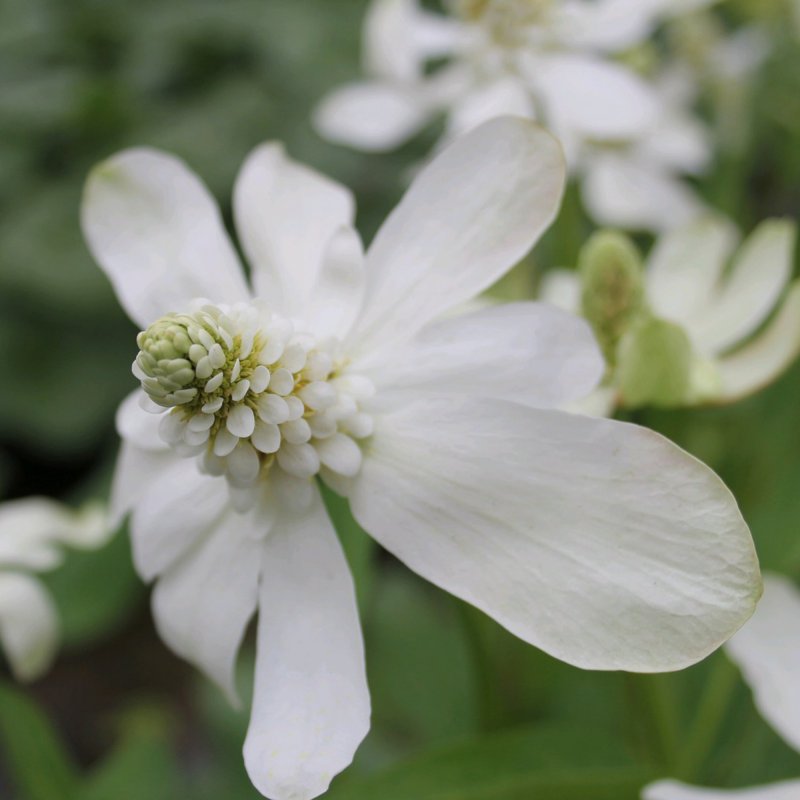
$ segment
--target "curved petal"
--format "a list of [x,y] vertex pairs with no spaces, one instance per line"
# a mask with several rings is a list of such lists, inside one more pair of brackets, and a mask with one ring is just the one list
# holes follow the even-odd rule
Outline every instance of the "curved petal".
[[648,301],[657,314],[677,323],[685,325],[696,316],[705,312],[711,303],[715,289],[739,240],[739,235],[734,225],[725,218],[717,216],[707,216],[687,226],[683,226],[660,237],[648,260],[646,271]]
[[118,408],[116,416],[116,428],[122,439],[143,450],[158,452],[166,452],[170,446],[159,436],[159,427],[163,417],[163,409],[159,409],[162,413],[150,413],[142,408],[142,399],[147,395],[140,389],[136,389],[128,395]]
[[409,337],[440,314],[476,296],[511,268],[533,245],[555,217],[563,193],[565,170],[560,147],[554,138],[530,122],[510,117],[493,120],[450,145],[419,174],[403,199],[384,224],[367,252],[367,288],[363,313],[349,339],[362,351]]
[[263,794],[277,800],[308,800],[325,792],[332,778],[348,765],[369,728],[370,702],[364,667],[364,654],[352,579],[337,538],[317,490],[310,509],[294,514],[284,511],[264,544],[262,577],[259,604],[258,650],[252,715],[244,749],[245,763],[252,782]]
[[732,402],[755,392],[776,380],[800,355],[800,283],[795,282],[776,315],[751,343],[716,362],[719,381],[718,399],[723,402]]
[[643,800],[795,800],[800,794],[800,780],[794,780],[746,789],[709,789],[691,786],[673,781],[662,781],[646,787],[643,793]]
[[218,526],[228,503],[228,491],[225,479],[200,474],[195,459],[175,459],[169,465],[138,499],[130,523],[131,540],[134,564],[143,580],[150,581],[169,568],[199,540]]
[[111,490],[109,516],[112,529],[118,526],[139,500],[148,490],[152,484],[158,482],[162,474],[177,461],[182,461],[170,450],[162,451],[144,450],[124,440],[123,439],[115,466]]
[[261,539],[268,531],[269,524],[260,523],[256,514],[242,515],[229,508],[207,537],[186,554],[158,579],[152,595],[152,608],[157,631],[171,649],[203,671],[225,692],[231,703],[238,706],[238,699],[234,679],[236,656],[247,626],[256,609],[261,553],[264,545]]
[[242,246],[251,266],[255,294],[269,301],[270,307],[289,317],[302,318],[306,310],[307,300],[322,267],[323,256],[334,233],[342,227],[351,225],[354,217],[354,203],[351,193],[339,184],[287,157],[282,146],[274,143],[261,145],[250,154],[239,173],[234,190],[234,215]]
[[54,658],[59,636],[56,611],[48,594],[39,582],[27,575],[10,572],[0,572],[0,641],[14,675],[17,679],[27,681],[36,679],[46,672]]
[[81,212],[82,229],[92,254],[111,280],[121,304],[134,322],[143,328],[168,312],[183,310],[193,298],[208,297],[217,302],[231,303],[246,300],[249,294],[240,263],[227,235],[216,203],[206,188],[184,163],[173,156],[152,149],[138,148],[121,152],[95,167],[87,180]]
[[658,21],[659,3],[654,0],[601,0],[587,3],[582,0],[561,0],[554,22],[560,41],[579,50],[591,49],[603,52],[617,52],[633,47],[647,39]]
[[673,171],[693,175],[701,174],[707,170],[713,156],[713,146],[709,132],[701,122],[677,111],[671,111],[661,117],[655,129],[640,142],[639,149],[644,158],[651,160]]
[[641,136],[655,124],[658,118],[658,103],[652,89],[633,72],[621,66],[589,55],[565,54],[533,59],[525,65],[525,74],[544,107],[544,118],[556,127],[593,140],[625,140]]
[[450,112],[447,127],[447,136],[453,138],[468,133],[480,125],[499,116],[512,115],[532,119],[536,116],[532,98],[528,89],[520,79],[512,76],[505,76],[473,88],[455,103]]
[[735,345],[754,331],[772,311],[790,279],[793,267],[796,226],[792,220],[767,220],[760,225],[743,244],[734,261],[730,274],[725,279],[713,303],[688,326],[692,337],[706,353],[719,353]]
[[776,575],[766,575],[764,583],[764,595],[752,619],[726,646],[727,653],[739,666],[754,695],[754,699],[760,713],[787,743],[800,752],[800,687],[797,678],[800,673],[800,590],[787,578]]
[[581,311],[581,283],[577,271],[568,269],[558,268],[549,271],[542,277],[537,294],[540,301],[544,302],[570,313],[577,314]]
[[465,398],[455,404],[452,399],[432,399],[376,419],[376,429],[349,500],[356,520],[382,545],[419,574],[486,612],[517,636],[560,659],[583,668],[650,672],[683,668],[705,657],[738,629],[752,613],[760,592],[758,565],[751,537],[731,494],[712,471],[650,430],[622,423],[524,407],[502,401]]
[[689,186],[651,162],[639,160],[635,157],[612,154],[597,154],[590,159],[582,185],[583,200],[589,214],[598,224],[632,230],[663,232],[690,223],[704,212],[704,206]]
[[315,110],[313,116],[314,127],[323,138],[335,143],[345,145],[367,152],[381,153],[395,149],[418,133],[432,117],[423,87],[393,85],[379,82],[362,82],[348,85],[334,91],[325,97]]
[[357,364],[355,368],[369,376],[378,390],[378,399],[393,404],[407,402],[419,394],[468,395],[499,398],[537,407],[554,407],[583,398],[597,386],[605,370],[605,363],[589,326],[584,320],[545,304],[516,303],[495,306],[432,323],[424,328],[412,339],[387,352],[382,350],[379,358],[369,366]]

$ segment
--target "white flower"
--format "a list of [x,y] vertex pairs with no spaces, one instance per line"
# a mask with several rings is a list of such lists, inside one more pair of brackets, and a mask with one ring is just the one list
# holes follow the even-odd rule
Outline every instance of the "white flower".
[[[797,679],[800,674],[800,593],[790,581],[780,575],[765,576],[763,598],[755,615],[747,624],[726,646],[727,653],[740,668],[745,679],[752,688],[756,705],[762,715],[791,747],[800,752],[800,687]],[[661,781],[646,788],[643,794],[644,800],[725,800],[732,797],[741,800],[796,800],[800,795],[800,778],[745,790],[718,790],[693,787],[672,781]]]
[[[325,98],[314,114],[316,127],[327,139],[368,151],[385,151],[400,145],[438,115],[447,114],[445,140],[449,140],[500,114],[511,114],[541,120],[564,144],[571,172],[583,181],[587,210],[602,224],[661,231],[689,221],[703,205],[679,176],[700,172],[709,161],[710,151],[703,127],[689,112],[694,92],[675,91],[675,79],[664,75],[650,82],[612,57],[645,40],[661,20],[709,3],[664,0],[452,0],[450,18],[420,9],[417,0],[373,0],[365,23],[364,40],[366,80],[340,88]],[[425,67],[433,58],[446,62],[429,72]]]
[[353,199],[343,187],[288,159],[277,144],[262,145],[248,158],[235,184],[233,217],[251,269],[248,283],[208,191],[179,160],[151,150],[127,150],[99,166],[88,181],[83,212],[84,234],[132,318],[144,329],[136,369],[146,389],[124,402],[117,421],[124,440],[112,498],[117,514],[130,510],[135,563],[145,579],[157,579],[152,606],[159,632],[174,650],[200,667],[234,697],[233,667],[242,637],[256,608],[259,614],[255,691],[244,761],[256,787],[271,798],[312,798],[347,764],[368,728],[370,710],[358,616],[348,569],[317,489],[316,475],[348,498],[356,519],[381,544],[419,574],[488,613],[524,640],[580,667],[648,671],[680,668],[703,657],[735,631],[752,612],[761,587],[751,538],[731,495],[711,471],[651,431],[613,422],[578,418],[552,409],[591,390],[604,368],[586,323],[546,306],[522,303],[445,316],[493,283],[527,252],[556,214],[565,178],[561,151],[552,137],[521,119],[493,120],[451,146],[422,171],[363,256],[353,222]]
[[[775,380],[800,354],[800,282],[791,282],[797,225],[787,220],[766,220],[739,247],[739,234],[730,222],[720,217],[707,217],[661,237],[649,256],[644,275],[645,302],[649,316],[677,325],[684,333],[690,354],[687,363],[687,388],[681,399],[671,405],[733,402],[755,392]],[[539,297],[559,307],[576,313],[581,311],[581,291],[579,273],[557,269],[544,279]],[[612,375],[606,383],[617,387],[619,376]],[[616,402],[626,406],[624,393]],[[612,401],[606,411],[614,410]]]
[[64,559],[63,546],[91,548],[100,546],[107,538],[111,530],[104,511],[97,506],[89,505],[76,512],[52,500],[40,496],[0,503],[0,640],[15,677],[20,680],[32,680],[42,675],[52,664],[59,638],[57,613],[46,590],[31,573],[48,572],[60,565]]

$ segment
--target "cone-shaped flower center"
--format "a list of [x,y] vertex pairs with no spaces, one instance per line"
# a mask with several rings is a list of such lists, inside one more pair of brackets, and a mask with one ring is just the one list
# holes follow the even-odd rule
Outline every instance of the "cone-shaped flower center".
[[167,410],[159,427],[161,437],[184,456],[200,456],[204,472],[225,476],[247,506],[247,491],[256,488],[275,466],[295,478],[309,478],[326,469],[340,476],[353,477],[361,467],[361,451],[356,441],[372,434],[372,420],[359,406],[374,390],[368,379],[344,374],[336,360],[336,341],[320,342],[296,332],[291,322],[254,305],[242,304],[231,307],[204,305],[187,314],[168,314],[136,337],[140,351],[132,368],[152,402]]

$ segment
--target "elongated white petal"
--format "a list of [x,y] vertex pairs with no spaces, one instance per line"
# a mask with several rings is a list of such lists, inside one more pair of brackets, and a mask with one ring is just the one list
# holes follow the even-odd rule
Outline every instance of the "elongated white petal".
[[173,156],[154,150],[141,148],[123,151],[97,166],[87,180],[81,215],[83,232],[94,257],[109,277],[125,310],[134,321],[143,328],[164,314],[185,307],[189,300],[199,297],[212,297],[218,302],[232,303],[247,300],[249,293],[239,261],[225,231],[217,205],[205,187],[183,162]]
[[148,582],[170,567],[198,541],[219,524],[227,504],[228,495],[225,481],[199,473],[195,460],[175,459],[159,475],[137,501],[131,522],[131,537],[134,563],[139,575]]
[[716,362],[720,385],[718,399],[722,402],[730,402],[749,395],[773,382],[800,356],[800,284],[796,284],[790,290],[774,319],[748,345]]
[[756,329],[774,308],[792,274],[796,229],[794,222],[787,220],[768,220],[760,225],[745,242],[736,257],[730,273],[712,304],[692,322],[690,329],[692,336],[707,353],[719,353],[741,341]]
[[735,226],[725,218],[717,216],[706,216],[688,225],[667,233],[660,237],[649,258],[646,273],[648,300],[654,311],[659,315],[683,325],[707,310],[727,262],[733,253],[740,237]]
[[244,750],[245,762],[251,780],[262,793],[275,800],[308,800],[325,792],[332,778],[352,761],[353,754],[369,728],[370,704],[364,666],[363,647],[351,576],[336,536],[316,489],[309,508],[296,514],[284,512],[263,545],[263,569],[259,601],[258,649],[252,714]]
[[111,490],[110,507],[110,524],[113,528],[119,525],[127,514],[132,510],[140,498],[145,495],[150,486],[159,480],[163,472],[167,471],[179,458],[171,451],[161,451],[145,450],[123,440],[116,462]]
[[392,81],[412,81],[421,76],[423,63],[421,54],[416,46],[414,31],[416,19],[420,11],[417,0],[373,0],[368,9],[364,22],[364,68],[368,75]]
[[713,155],[713,145],[710,134],[706,127],[697,120],[676,110],[662,115],[655,129],[640,142],[639,151],[643,156],[671,170],[685,174],[702,174],[708,168]]
[[363,300],[365,281],[363,245],[356,230],[350,227],[343,227],[334,233],[325,250],[319,275],[310,294],[305,312],[306,328],[322,339],[332,336],[341,338],[346,334],[356,319]]
[[362,350],[410,337],[428,321],[480,293],[514,265],[528,251],[551,222],[559,206],[565,179],[565,168],[558,143],[547,133],[530,122],[508,117],[491,121],[453,143],[420,173],[405,196],[378,233],[367,253],[367,287],[363,315],[350,338]]
[[242,515],[230,509],[218,522],[209,535],[159,578],[152,595],[152,609],[158,632],[171,649],[203,671],[223,690],[234,705],[239,705],[234,680],[234,668],[239,647],[248,623],[256,609],[262,542],[257,538],[270,528],[268,522],[260,522],[254,514]]
[[378,82],[364,82],[345,85],[326,96],[314,111],[313,120],[314,126],[321,136],[335,143],[351,146],[362,151],[380,153],[395,149],[416,134],[431,119],[432,113],[422,89],[412,86],[399,86]]
[[8,567],[36,570],[45,570],[54,568],[63,561],[59,543],[64,537],[72,523],[71,515],[67,508],[47,497],[28,497],[23,499],[10,501],[0,504],[0,568]]
[[651,671],[678,669],[702,659],[735,632],[751,615],[760,592],[758,565],[750,534],[729,491],[712,471],[655,433],[628,424],[530,408],[496,400],[444,398],[415,403],[394,414],[376,418],[375,432],[349,500],[358,522],[386,548],[422,576],[485,611],[512,632],[554,656],[582,668]]
[[584,320],[545,304],[517,303],[491,307],[432,323],[395,350],[384,351],[371,368],[358,368],[372,379],[384,401],[402,403],[421,394],[468,395],[500,398],[538,407],[553,407],[585,397],[599,383],[605,369],[605,363],[590,328]]
[[800,795],[800,779],[744,789],[714,789],[695,787],[673,781],[662,781],[646,787],[643,794],[643,800],[796,800]]
[[557,129],[564,128],[571,133],[598,140],[631,139],[642,135],[657,121],[658,101],[647,83],[622,66],[589,55],[565,54],[538,58],[527,64],[528,79],[541,99],[546,119]]
[[562,0],[555,8],[555,23],[561,41],[579,50],[592,50],[616,52],[632,47],[647,39],[658,20],[658,13],[666,0],[596,0],[590,3],[572,0]]
[[31,576],[12,572],[0,572],[0,641],[14,676],[19,680],[33,680],[41,676],[49,667],[54,657],[59,637],[57,616],[52,601],[42,585]]
[[753,691],[755,703],[764,719],[792,746],[800,752],[800,686],[797,679],[800,674],[800,590],[787,578],[776,575],[765,575],[764,595],[752,619],[726,646],[727,653],[740,667],[745,679]]
[[581,283],[578,273],[574,270],[563,269],[559,268],[548,271],[541,280],[538,292],[538,297],[540,301],[547,303],[570,313],[580,313],[581,305]]
[[116,415],[116,425],[119,435],[125,440],[143,450],[159,451],[164,452],[168,450],[169,446],[159,434],[159,428],[162,422],[163,414],[149,413],[142,408],[142,398],[145,394],[140,388],[130,393],[120,405]]
[[271,309],[290,317],[298,317],[304,313],[307,299],[320,271],[324,253],[334,233],[341,227],[353,223],[354,205],[351,193],[339,184],[288,158],[280,144],[270,143],[256,148],[246,160],[238,176],[234,191],[234,210],[236,225],[243,248],[252,268],[252,279],[256,295],[268,299]]
[[590,215],[598,224],[632,230],[663,232],[690,223],[704,212],[704,206],[691,188],[654,162],[615,154],[594,155],[587,167],[582,186],[583,200]]
[[512,76],[505,76],[485,84],[480,84],[464,95],[452,108],[448,119],[447,136],[454,137],[465,134],[482,124],[498,116],[511,115],[532,119],[536,116],[530,90],[519,78]]

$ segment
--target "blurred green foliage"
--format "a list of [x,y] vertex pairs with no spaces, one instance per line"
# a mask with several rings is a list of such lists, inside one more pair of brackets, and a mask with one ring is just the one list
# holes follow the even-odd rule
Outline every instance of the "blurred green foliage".
[[[110,475],[114,409],[133,385],[134,331],[81,240],[77,213],[85,174],[94,163],[122,147],[147,144],[176,152],[206,179],[230,221],[230,191],[243,156],[261,140],[283,139],[291,154],[353,187],[359,202],[359,224],[367,240],[400,195],[409,169],[427,152],[436,132],[389,156],[364,156],[322,142],[309,127],[309,111],[326,90],[359,75],[359,40],[364,0],[0,0],[0,449],[0,494],[98,492]],[[350,771],[336,780],[330,796],[336,800],[602,800],[632,800],[651,776],[671,774],[729,787],[800,775],[800,759],[758,718],[744,684],[722,654],[678,675],[637,677],[580,672],[524,645],[484,616],[425,584],[377,550],[335,496],[326,498],[355,574],[364,627],[374,708],[374,727]],[[62,616],[66,650],[54,673],[28,691],[0,684],[0,795],[18,800],[205,800],[257,798],[241,763],[246,713],[231,710],[216,690],[170,654],[152,632],[142,587],[133,573],[126,534],[122,531],[97,553],[74,554],[48,581]],[[635,420],[661,431],[714,467],[731,486],[751,524],[764,567],[800,577],[798,405],[800,365],[766,392],[730,408],[693,411],[637,411]],[[763,217],[800,212],[800,48],[785,24],[786,3],[733,0],[723,4],[722,24],[760,20],[772,33],[776,50],[752,84],[734,98],[709,93],[704,110],[716,129],[736,131],[700,190],[747,230]],[[571,188],[558,221],[531,257],[502,282],[497,294],[515,298],[533,295],[542,268],[574,265],[591,228]],[[245,697],[252,669],[252,641],[247,642],[241,668]]]

